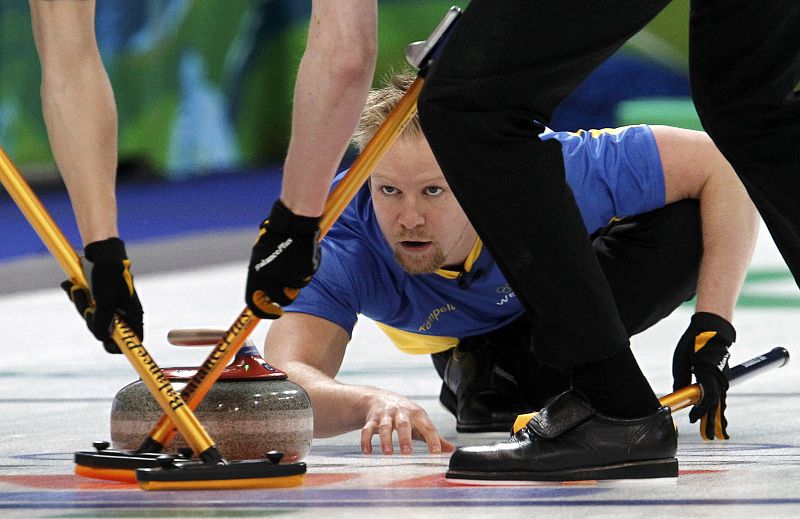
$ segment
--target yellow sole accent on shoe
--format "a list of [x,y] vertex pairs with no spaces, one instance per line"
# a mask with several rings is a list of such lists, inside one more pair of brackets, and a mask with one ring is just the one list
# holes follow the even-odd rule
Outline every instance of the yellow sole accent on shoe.
[[518,415],[513,425],[512,430],[513,433],[516,433],[525,427],[528,423],[538,412],[529,413]]

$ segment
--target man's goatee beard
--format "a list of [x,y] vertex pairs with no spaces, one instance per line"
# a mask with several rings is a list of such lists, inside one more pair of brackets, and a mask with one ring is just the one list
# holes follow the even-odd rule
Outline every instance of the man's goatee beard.
[[421,255],[413,255],[405,254],[396,249],[393,251],[395,259],[404,271],[410,274],[421,274],[434,272],[444,264],[445,260],[444,255],[439,247],[434,245],[435,249],[434,253],[426,258]]

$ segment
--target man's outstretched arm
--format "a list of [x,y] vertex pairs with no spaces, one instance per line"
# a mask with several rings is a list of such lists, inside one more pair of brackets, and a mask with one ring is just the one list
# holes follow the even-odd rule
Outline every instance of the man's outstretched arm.
[[692,383],[692,373],[703,389],[703,399],[690,411],[690,422],[701,420],[700,431],[704,439],[727,439],[726,400],[729,376],[728,366],[729,348],[736,339],[736,333],[732,323],[733,312],[754,248],[759,221],[755,208],[733,169],[705,133],[664,127],[654,127],[653,130],[661,156],[665,179],[667,203],[685,198],[699,198],[703,241],[703,251],[698,278],[696,311],[686,331],[678,342],[673,358],[674,390]]
[[660,126],[652,126],[653,131],[661,157],[666,186],[666,204],[688,198],[698,199],[700,203],[704,254],[701,263],[697,291],[696,311],[712,313],[731,321],[733,317],[733,311],[754,249],[759,223],[757,211],[733,169],[708,136],[703,132]]
[[269,362],[287,373],[291,380],[303,387],[309,394],[314,412],[314,437],[328,437],[361,429],[361,446],[364,453],[372,453],[372,436],[379,435],[382,453],[393,454],[393,435],[396,430],[401,453],[406,454],[412,451],[412,438],[425,441],[431,454],[452,451],[454,446],[440,436],[424,409],[403,396],[376,387],[341,384],[336,379],[350,336],[339,326],[322,318],[300,313],[287,313],[270,326],[265,345],[265,357]]

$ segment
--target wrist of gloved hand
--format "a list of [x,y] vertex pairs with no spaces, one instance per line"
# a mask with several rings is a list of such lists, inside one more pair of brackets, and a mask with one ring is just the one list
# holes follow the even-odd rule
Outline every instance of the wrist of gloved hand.
[[261,228],[270,227],[270,231],[308,237],[312,236],[316,238],[319,231],[321,217],[310,217],[294,214],[279,198],[273,205],[270,215],[261,223]]
[[735,342],[736,338],[736,332],[732,324],[724,318],[716,314],[708,312],[696,312],[693,316],[690,322],[690,328],[697,332],[711,331],[716,332],[717,336],[725,340],[729,344]]
[[126,252],[124,243],[120,238],[113,237],[107,239],[90,243],[85,246],[84,251],[84,257],[89,261],[94,264],[101,262],[108,261],[120,262],[128,258]]

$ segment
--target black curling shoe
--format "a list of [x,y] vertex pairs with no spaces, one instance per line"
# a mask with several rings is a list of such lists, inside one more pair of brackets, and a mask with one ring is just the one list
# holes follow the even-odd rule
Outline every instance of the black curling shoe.
[[519,395],[506,394],[488,389],[475,392],[463,392],[459,401],[456,395],[443,383],[439,397],[441,404],[456,417],[456,431],[461,433],[498,432],[508,432],[519,414],[531,408],[524,403],[515,399]]
[[456,417],[456,428],[459,433],[494,432],[508,432],[518,415],[532,409],[519,387],[515,379],[498,365],[497,349],[484,335],[461,340],[457,347],[432,355],[433,363],[443,380],[439,398],[442,405]]
[[523,427],[513,433],[509,439],[492,445],[459,448],[451,457],[446,479],[530,481],[564,481],[614,479],[634,479],[678,477],[678,463],[675,457],[677,446],[677,433],[668,407],[663,407],[651,415],[636,419],[617,419],[598,414],[589,404],[569,390],[554,398]]

